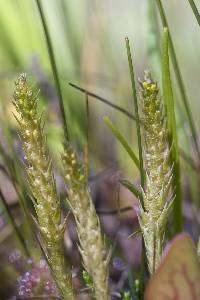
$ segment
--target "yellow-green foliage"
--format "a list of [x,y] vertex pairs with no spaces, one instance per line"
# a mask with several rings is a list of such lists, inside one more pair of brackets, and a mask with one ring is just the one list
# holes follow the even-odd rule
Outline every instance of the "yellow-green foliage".
[[62,156],[64,171],[65,181],[68,193],[68,202],[76,221],[77,229],[80,245],[80,250],[85,268],[92,278],[94,286],[96,299],[101,300],[106,300],[110,299],[108,289],[108,270],[106,257],[106,253],[102,236],[98,217],[89,192],[86,178],[82,172],[82,165],[72,147],[67,143],[63,156]]
[[64,255],[63,239],[65,227],[65,223],[61,223],[61,216],[60,201],[57,193],[55,181],[52,170],[51,160],[49,156],[46,138],[43,132],[43,126],[41,117],[38,117],[37,108],[37,95],[34,97],[32,90],[27,84],[25,74],[21,74],[17,80],[14,95],[14,104],[18,114],[16,118],[19,124],[20,133],[24,150],[29,184],[37,217],[38,225],[43,241],[48,260],[58,287],[63,297],[68,300],[74,298],[73,295],[71,277],[70,271],[65,262]]
[[143,155],[146,180],[145,189],[143,192],[143,208],[140,204],[140,210],[139,221],[143,234],[150,273],[153,273],[156,269],[159,263],[163,245],[165,227],[172,201],[167,201],[168,196],[171,184],[172,174],[172,167],[169,166],[169,155],[168,134],[166,126],[166,122],[161,99],[158,94],[158,88],[156,83],[151,78],[149,73],[145,73],[144,81],[140,82],[140,88],[141,114],[142,131],[143,135]]

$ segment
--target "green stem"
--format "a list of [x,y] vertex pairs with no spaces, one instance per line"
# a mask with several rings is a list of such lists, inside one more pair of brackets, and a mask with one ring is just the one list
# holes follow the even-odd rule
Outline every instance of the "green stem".
[[160,30],[158,24],[158,17],[157,13],[155,9],[155,2],[152,0],[148,0],[150,1],[146,1],[147,9],[147,18],[146,16],[147,22],[147,29],[146,42],[147,54],[148,60],[150,64],[150,68],[153,72],[156,78],[161,78],[161,57],[160,36]]
[[69,81],[69,85],[74,88],[87,95],[94,98],[119,111],[128,117],[133,120],[136,120],[135,116],[128,111],[112,102],[98,95],[83,88],[76,85],[77,84],[71,83]]
[[[174,70],[177,80],[181,95],[185,108],[188,119],[189,124],[191,131],[194,144],[199,160],[200,158],[200,153],[199,146],[197,140],[197,134],[196,130],[195,125],[189,103],[185,88],[180,70],[177,59],[176,55],[175,50],[171,36],[170,31],[169,32],[169,39],[170,51]],[[155,0],[157,4],[163,26],[163,27],[167,27],[169,31],[169,29],[168,24],[163,6],[161,0]]]
[[130,182],[127,180],[124,179],[120,180],[120,183],[124,186],[130,191],[138,198],[139,198],[141,202],[142,200],[142,193]]
[[130,74],[131,80],[133,97],[134,101],[135,112],[136,124],[137,134],[138,142],[139,156],[140,170],[141,182],[141,186],[144,188],[145,179],[143,163],[142,144],[141,133],[140,126],[140,122],[138,106],[137,94],[136,90],[135,81],[134,71],[131,53],[129,41],[129,40],[126,36],[125,40],[127,52],[128,61]]
[[166,112],[167,118],[167,122],[169,134],[169,141],[172,148],[170,153],[171,163],[174,164],[173,171],[173,177],[172,184],[175,195],[173,211],[173,220],[174,224],[173,228],[175,234],[182,231],[183,227],[182,206],[182,195],[181,186],[180,165],[179,154],[177,133],[176,128],[176,123],[174,107],[174,100],[171,79],[170,72],[169,59],[168,48],[169,42],[169,38],[168,29],[164,27],[163,36],[163,46],[162,69],[162,73],[163,93]]
[[140,168],[140,164],[138,159],[134,152],[126,140],[120,132],[113,124],[110,119],[106,116],[103,118],[104,123],[110,128],[112,132],[124,148],[134,163],[139,170]]
[[3,206],[5,210],[8,220],[11,225],[22,248],[27,257],[30,257],[30,254],[27,248],[25,241],[18,228],[10,211],[10,209],[2,192],[0,188],[0,198],[2,201]]
[[[142,142],[141,135],[140,122],[138,106],[137,94],[136,90],[133,63],[131,53],[129,41],[129,40],[126,36],[125,40],[127,53],[129,68],[131,80],[133,97],[134,101],[135,114],[138,144],[139,153],[140,171],[141,185],[144,190],[145,180],[145,176],[143,163]],[[140,295],[141,299],[143,299],[144,287],[144,281],[145,261],[145,251],[144,240],[142,237],[141,263],[140,270]],[[143,199],[141,199],[141,204],[143,207]]]
[[84,163],[85,173],[85,177],[88,181],[89,167],[89,129],[90,125],[89,123],[90,113],[89,104],[88,95],[86,92],[85,97],[85,139],[84,156]]
[[194,1],[192,0],[188,0],[189,3],[192,9],[197,21],[200,27],[200,15],[196,5]]
[[[27,204],[25,200],[26,197],[24,188],[24,184],[22,180],[21,179],[19,169],[17,166],[17,159],[18,158],[14,157],[15,153],[11,152],[14,158],[10,158],[6,153],[0,143],[0,155],[2,155],[4,161],[6,166],[7,166],[8,172],[7,170],[3,168],[3,170],[5,174],[10,181],[12,183],[18,197],[20,207],[24,221],[24,227],[23,227],[25,236],[28,236],[27,241],[27,245],[28,243],[29,247],[25,249],[33,249],[34,248],[33,239],[30,220],[30,216],[29,216]],[[31,256],[29,250],[28,250],[29,254],[29,258]]]
[[49,32],[47,24],[43,10],[40,0],[36,0],[37,5],[39,13],[43,27],[44,32],[46,40],[47,47],[51,65],[52,70],[55,83],[58,95],[60,110],[62,120],[64,131],[65,138],[68,142],[69,140],[69,135],[66,117],[64,106],[64,102],[62,94],[60,81],[59,78],[58,71],[55,59],[55,57],[53,49]]

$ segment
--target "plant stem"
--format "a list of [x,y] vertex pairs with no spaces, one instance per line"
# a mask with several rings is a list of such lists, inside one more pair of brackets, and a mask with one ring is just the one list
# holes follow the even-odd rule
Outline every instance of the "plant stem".
[[155,0],[159,11],[163,27],[167,27],[169,31],[169,39],[170,51],[174,70],[177,80],[181,95],[184,105],[188,119],[189,124],[191,131],[194,145],[199,159],[200,159],[200,153],[195,125],[189,103],[185,88],[180,70],[177,59],[176,55],[175,50],[171,36],[168,24],[163,6],[161,0]]
[[63,126],[64,130],[64,135],[66,140],[69,141],[69,135],[68,128],[65,111],[64,104],[63,96],[62,95],[61,86],[59,78],[58,71],[55,59],[55,57],[51,40],[47,24],[43,10],[40,0],[36,0],[37,5],[42,24],[46,40],[47,47],[50,61],[54,79],[58,95],[60,110],[62,121]]
[[8,220],[12,227],[20,244],[21,245],[23,250],[27,257],[30,257],[30,254],[27,248],[27,246],[24,239],[19,230],[17,224],[16,224],[12,215],[10,209],[2,192],[0,188],[0,199],[2,200],[3,206],[5,210]]
[[112,132],[124,148],[129,155],[132,160],[138,169],[140,169],[140,164],[138,159],[136,155],[126,140],[120,132],[113,124],[110,119],[106,116],[103,119],[104,123],[110,128]]
[[[132,89],[134,104],[135,111],[136,125],[137,132],[138,146],[139,152],[140,172],[141,184],[142,188],[144,188],[145,182],[145,176],[143,162],[142,144],[141,135],[140,122],[138,106],[137,93],[136,94],[135,80],[133,64],[130,47],[129,40],[126,36],[125,41],[126,47],[128,60],[130,75],[131,79]],[[140,296],[142,300],[144,289],[144,280],[145,260],[144,240],[142,237],[141,263],[140,272]],[[143,199],[141,199],[141,206],[143,206]]]
[[130,74],[132,87],[132,91],[133,95],[135,112],[136,124],[137,134],[138,144],[139,154],[140,172],[141,182],[141,186],[144,187],[145,179],[143,163],[142,144],[141,137],[140,122],[138,106],[137,93],[136,94],[135,80],[134,71],[131,53],[129,41],[129,40],[126,36],[125,40],[127,52],[128,61]]
[[163,92],[165,107],[167,118],[167,122],[169,134],[169,143],[172,147],[170,155],[171,160],[171,164],[174,164],[173,171],[172,187],[175,194],[173,210],[173,221],[174,225],[173,228],[175,234],[182,231],[183,227],[182,206],[182,195],[181,186],[180,169],[180,165],[178,145],[178,141],[176,127],[176,123],[174,107],[174,100],[171,81],[169,61],[168,47],[169,41],[168,29],[164,27],[163,36],[163,46],[162,69],[162,74]]
[[200,15],[196,5],[194,1],[192,0],[188,0],[189,3],[192,9],[197,21],[200,27]]
[[[96,99],[113,108],[119,111],[129,118],[133,120],[135,120],[135,116],[128,111],[123,108],[104,98],[92,92],[90,92],[87,90],[72,83],[69,83],[69,85],[83,93],[87,93],[87,94],[95,99]],[[195,164],[192,159],[192,158],[187,155],[182,148],[179,148],[180,154],[184,161],[190,165],[197,173],[198,169],[195,165]],[[141,120],[140,123],[142,123]]]
[[85,97],[85,106],[86,110],[85,115],[85,139],[84,156],[84,160],[85,176],[88,181],[88,176],[89,170],[88,172],[89,166],[89,134],[89,114],[90,116],[89,108],[89,104],[88,95],[86,92]]
[[100,101],[117,110],[123,113],[128,117],[134,120],[136,120],[135,116],[128,111],[112,102],[98,95],[83,88],[76,85],[77,84],[71,83],[69,81],[69,85],[74,88],[80,91],[85,94],[85,93],[89,96],[90,96]]

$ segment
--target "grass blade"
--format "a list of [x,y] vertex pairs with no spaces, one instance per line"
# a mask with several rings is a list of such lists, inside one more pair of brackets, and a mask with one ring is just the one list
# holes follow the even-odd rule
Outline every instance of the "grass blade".
[[125,41],[126,45],[127,54],[129,67],[130,74],[132,87],[132,91],[133,95],[135,112],[136,121],[136,125],[138,142],[139,155],[140,171],[141,182],[141,186],[144,187],[145,179],[143,163],[142,144],[141,134],[140,125],[139,113],[138,106],[137,94],[136,89],[135,82],[135,78],[133,65],[131,53],[129,41],[130,40],[126,37]]
[[142,197],[142,193],[139,191],[138,190],[132,183],[127,180],[123,179],[124,180],[120,180],[120,183],[124,186],[138,198],[140,199],[141,202]]
[[[135,121],[135,116],[128,111],[123,108],[104,98],[94,93],[87,90],[72,83],[69,83],[69,85],[83,93],[88,95],[115,109],[122,113],[129,118]],[[186,163],[190,165],[197,173],[198,171],[198,169],[193,161],[193,159],[186,154],[183,149],[179,148],[180,155]]]
[[124,148],[129,155],[132,160],[138,169],[140,169],[140,166],[139,161],[137,157],[132,149],[128,143],[117,128],[114,126],[110,119],[106,116],[103,119],[104,123],[109,127],[114,135]]
[[[199,146],[197,140],[197,134],[196,130],[195,125],[189,103],[185,88],[180,70],[177,59],[176,55],[175,50],[171,36],[170,31],[169,32],[169,40],[170,52],[174,70],[177,80],[181,95],[182,100],[185,108],[192,136],[195,148],[199,159],[200,159],[200,153]],[[163,6],[161,0],[155,0],[157,4],[163,27],[167,27],[168,29],[169,30],[168,24]]]
[[[31,228],[30,219],[28,211],[28,207],[26,199],[27,199],[27,192],[26,194],[24,183],[20,175],[20,171],[17,158],[14,151],[12,151],[12,158],[7,155],[7,154],[0,143],[0,157],[1,155],[6,167],[2,166],[1,167],[1,168],[8,179],[12,183],[13,187],[15,190],[18,197],[20,207],[24,222],[23,227],[22,225],[23,232],[27,237],[28,235],[27,241],[28,247],[25,249],[29,248],[29,252],[34,248],[33,237]],[[3,194],[1,192],[1,197],[4,201],[3,197]]]
[[150,66],[150,68],[155,78],[161,79],[161,57],[160,36],[160,30],[158,22],[158,16],[155,7],[155,2],[151,0],[152,1],[146,1],[147,11],[147,32],[146,37],[147,55]]
[[0,198],[2,202],[8,221],[13,229],[14,232],[21,246],[24,251],[24,254],[28,257],[30,257],[30,254],[27,248],[27,246],[24,239],[19,230],[10,211],[10,209],[2,192],[0,188]]
[[194,1],[192,0],[188,0],[189,3],[192,9],[197,21],[200,27],[200,15],[198,11],[197,7]]
[[88,181],[89,167],[89,129],[90,125],[89,123],[90,115],[89,102],[88,98],[88,94],[86,92],[85,97],[85,138],[84,155],[84,160],[85,176]]
[[66,117],[64,106],[64,102],[62,94],[60,82],[58,72],[56,63],[53,49],[49,32],[47,24],[43,10],[40,0],[36,0],[37,5],[43,28],[46,40],[48,52],[52,70],[55,83],[58,95],[60,110],[63,126],[64,131],[64,135],[67,141],[69,140],[69,135]]
[[175,195],[173,213],[173,220],[174,224],[173,228],[175,233],[181,232],[183,228],[182,207],[182,193],[181,189],[180,166],[179,154],[177,134],[176,127],[176,123],[174,107],[174,101],[172,87],[170,72],[169,59],[168,49],[169,41],[168,29],[164,27],[163,36],[163,46],[162,69],[162,75],[163,93],[165,106],[166,110],[168,130],[169,132],[170,145],[172,145],[171,154],[171,162],[174,163],[172,184]]
[[69,85],[74,88],[85,94],[98,100],[115,109],[123,113],[124,114],[128,117],[134,120],[136,119],[135,116],[123,108],[108,100],[98,95],[83,88],[78,86],[73,83],[70,83],[69,81]]
[[[135,82],[135,78],[133,65],[130,47],[129,40],[127,37],[125,40],[127,53],[129,68],[131,80],[133,97],[134,103],[136,122],[137,135],[138,143],[139,155],[140,169],[141,185],[144,189],[145,181],[145,175],[143,163],[142,142],[140,126],[140,122],[138,106],[137,94],[136,89]],[[143,299],[144,287],[144,282],[145,262],[145,250],[144,241],[142,238],[141,262],[140,271],[140,299]],[[141,205],[143,205],[143,201],[141,201]]]

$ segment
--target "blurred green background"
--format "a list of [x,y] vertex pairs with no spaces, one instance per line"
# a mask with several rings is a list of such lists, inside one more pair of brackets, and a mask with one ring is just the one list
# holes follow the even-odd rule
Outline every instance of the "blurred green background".
[[[85,138],[85,114],[84,95],[69,86],[67,82],[73,82],[116,103],[133,112],[130,81],[124,40],[125,36],[129,36],[133,52],[134,62],[138,78],[142,76],[144,70],[148,68],[154,72],[156,78],[160,81],[160,54],[161,42],[160,31],[161,27],[159,17],[155,12],[154,1],[134,0],[85,1],[79,0],[68,1],[62,0],[41,0],[42,5],[48,26],[61,82],[71,139],[82,152]],[[56,113],[59,109],[57,104],[51,67],[42,26],[35,1],[27,0],[0,0],[1,7],[0,14],[0,87],[1,111],[6,110],[10,118],[10,123],[14,126],[13,119],[10,114],[13,89],[13,82],[19,72],[24,71],[28,73],[33,84],[39,86],[44,105],[48,104],[48,124],[47,128],[50,143],[55,154],[59,152],[62,139],[62,131],[59,127],[59,118]],[[181,69],[192,109],[197,125],[199,125],[199,63],[200,43],[198,25],[187,1],[170,1],[164,0],[163,4],[165,8]],[[124,116],[94,99],[90,99],[90,164],[96,168],[101,168],[110,161],[119,160],[122,168],[129,169],[129,164],[121,147],[115,146],[116,142],[102,121],[102,116],[108,114],[137,150],[134,124]],[[187,124],[185,124],[184,111],[177,91],[176,98],[180,137],[183,129],[187,132]],[[183,148],[185,139],[182,138]]]

